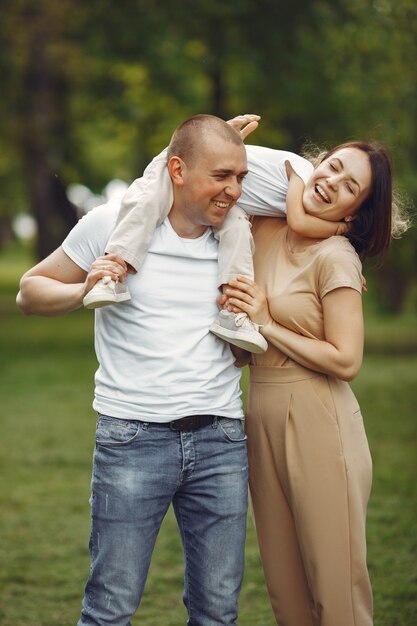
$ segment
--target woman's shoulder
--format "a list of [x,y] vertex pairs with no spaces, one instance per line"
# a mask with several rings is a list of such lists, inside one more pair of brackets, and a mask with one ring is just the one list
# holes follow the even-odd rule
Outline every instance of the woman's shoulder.
[[342,287],[349,287],[361,293],[363,284],[362,265],[358,255],[353,247],[346,237],[342,236],[334,236],[324,240],[318,247],[317,262],[315,269],[320,296],[323,297],[332,290]]
[[250,220],[252,225],[252,231],[254,236],[260,237],[268,235],[275,234],[274,235],[282,231],[286,227],[287,223],[285,218],[277,217],[252,216]]
[[320,248],[323,254],[330,254],[334,251],[343,251],[347,254],[352,254],[358,256],[354,248],[350,242],[345,236],[341,235],[335,235],[322,240]]
[[332,236],[322,241],[318,247],[318,256],[320,262],[325,263],[339,264],[341,263],[352,264],[358,268],[362,269],[362,263],[355,249],[345,236]]

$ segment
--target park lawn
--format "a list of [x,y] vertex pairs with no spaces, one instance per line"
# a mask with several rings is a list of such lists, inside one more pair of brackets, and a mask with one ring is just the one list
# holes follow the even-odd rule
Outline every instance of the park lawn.
[[[92,336],[93,314],[85,310],[55,319],[27,318],[17,313],[14,303],[15,284],[11,277],[4,279],[0,297],[0,342],[1,346],[0,407],[2,435],[0,439],[0,625],[5,626],[72,626],[77,622],[83,589],[88,572],[89,507],[88,500],[95,416],[91,406],[95,361]],[[415,318],[409,316],[400,322],[373,317],[370,326],[370,346],[361,373],[353,385],[362,407],[374,462],[374,483],[368,518],[368,557],[375,598],[375,626],[414,626],[417,622],[416,448],[417,364],[417,327]],[[178,626],[187,620],[181,603],[182,573],[181,548],[171,510],[164,523],[157,545],[142,605],[132,625],[155,626]],[[240,601],[240,626],[273,626],[274,622],[265,589],[253,526],[249,517],[245,578]],[[406,347],[399,352],[396,348],[400,344]]]

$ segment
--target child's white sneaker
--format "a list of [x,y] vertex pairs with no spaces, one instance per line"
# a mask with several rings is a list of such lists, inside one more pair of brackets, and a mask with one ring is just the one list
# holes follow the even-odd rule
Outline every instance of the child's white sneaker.
[[250,320],[246,313],[233,313],[223,309],[220,312],[217,318],[210,327],[210,331],[218,337],[227,342],[253,353],[262,353],[266,351],[268,347],[268,343],[258,330],[259,326]]
[[88,309],[93,309],[103,307],[108,305],[122,302],[131,299],[127,284],[112,280],[108,275],[99,280],[90,291],[83,299],[83,305]]

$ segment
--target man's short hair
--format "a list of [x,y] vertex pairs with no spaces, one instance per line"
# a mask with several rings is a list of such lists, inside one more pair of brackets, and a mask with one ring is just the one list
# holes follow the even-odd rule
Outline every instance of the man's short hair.
[[168,160],[174,156],[178,156],[191,168],[197,160],[199,154],[204,147],[205,137],[213,135],[237,145],[244,145],[240,133],[222,119],[212,115],[206,114],[201,114],[192,117],[183,122],[173,133],[168,149]]

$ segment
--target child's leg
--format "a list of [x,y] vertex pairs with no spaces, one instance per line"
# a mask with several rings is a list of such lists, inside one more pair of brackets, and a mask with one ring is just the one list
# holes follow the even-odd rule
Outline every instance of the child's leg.
[[[219,242],[219,285],[223,287],[231,280],[239,276],[244,276],[253,280],[254,276],[252,255],[254,250],[254,245],[251,230],[251,225],[245,212],[239,206],[234,206],[230,211],[221,227],[214,233]],[[264,352],[267,348],[267,343],[265,339],[258,331],[258,327],[243,313],[233,313],[223,309],[210,327],[210,331],[220,338],[232,344],[251,352],[258,353]]]
[[[118,254],[122,258],[137,271],[142,263],[154,234],[156,228],[165,218],[168,214],[173,201],[173,195],[171,179],[167,168],[166,149],[145,168],[143,177],[135,180],[131,185],[123,197],[115,229],[106,247],[105,252]],[[130,296],[127,285],[106,279],[100,279],[85,297],[83,303],[86,308],[96,308],[129,300]]]
[[137,271],[142,263],[154,234],[156,227],[167,217],[173,202],[173,195],[172,184],[167,167],[167,150],[165,149],[147,166],[142,177],[135,180],[131,185],[123,197],[121,206],[116,226],[106,247],[106,253],[116,253]]
[[254,278],[253,261],[254,244],[251,232],[251,225],[244,210],[235,204],[229,212],[221,227],[215,231],[215,236],[219,242],[219,255],[218,259],[219,273],[219,285],[224,285],[238,276],[243,276],[253,280]]

